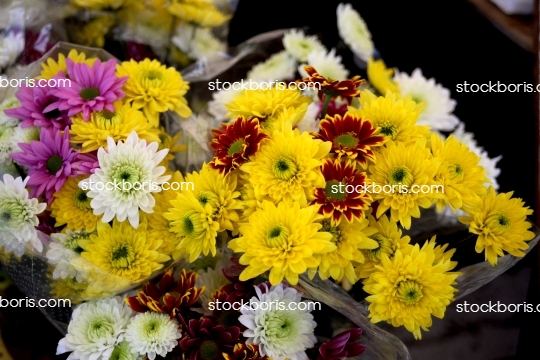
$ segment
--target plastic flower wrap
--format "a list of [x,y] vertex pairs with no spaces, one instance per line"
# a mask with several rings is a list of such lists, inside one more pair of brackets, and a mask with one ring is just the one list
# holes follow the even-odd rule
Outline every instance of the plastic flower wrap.
[[[178,143],[181,134],[166,131],[180,115],[189,116],[191,111],[184,97],[189,85],[177,71],[154,61],[120,63],[106,52],[61,43],[19,75],[23,80],[19,88],[3,101],[0,128],[0,161],[2,165],[0,187],[0,249],[6,269],[27,295],[45,298],[68,298],[74,303],[115,295],[134,287],[170,266],[178,256],[172,255],[180,239],[160,236],[163,223],[167,224],[163,210],[176,186],[188,186],[179,172],[175,155],[186,148]],[[67,322],[66,313],[54,314],[55,310],[47,309],[55,320]],[[65,348],[77,351],[79,344],[72,339],[66,342]],[[115,352],[112,342],[110,348],[96,346],[96,352]]]

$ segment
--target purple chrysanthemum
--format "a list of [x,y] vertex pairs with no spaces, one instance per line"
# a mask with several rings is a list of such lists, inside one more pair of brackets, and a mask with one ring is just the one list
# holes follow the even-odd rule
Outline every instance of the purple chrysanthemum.
[[57,108],[47,112],[44,110],[50,105],[58,101],[57,97],[51,95],[51,88],[47,87],[28,87],[23,85],[15,95],[22,105],[19,107],[4,110],[5,114],[11,117],[19,119],[23,121],[21,125],[23,128],[32,126],[48,128],[62,129],[71,124],[70,120],[66,113],[62,113]]
[[51,111],[56,109],[60,111],[68,110],[68,116],[71,117],[82,112],[85,121],[89,120],[92,111],[101,111],[106,110],[114,112],[114,108],[113,103],[122,98],[125,94],[121,89],[128,77],[117,78],[116,73],[116,61],[112,59],[104,63],[97,59],[92,67],[84,63],[75,63],[70,59],[66,59],[68,77],[69,75],[70,82],[58,82],[58,86],[50,92],[51,94],[58,97],[58,101],[47,107],[44,111]]
[[69,130],[66,126],[63,134],[55,129],[42,129],[40,135],[40,141],[33,141],[29,144],[21,143],[17,144],[24,151],[11,154],[11,156],[15,161],[29,169],[29,174],[30,179],[28,185],[31,189],[30,196],[36,198],[44,194],[49,204],[53,199],[53,194],[61,189],[68,177],[73,177],[84,174],[90,174],[93,170],[97,161],[96,155],[82,154],[70,147]]
[[363,353],[366,346],[360,343],[360,339],[363,329],[357,328],[349,330],[345,331],[333,337],[330,341],[322,343],[320,347],[318,360],[339,360],[347,358],[355,357]]

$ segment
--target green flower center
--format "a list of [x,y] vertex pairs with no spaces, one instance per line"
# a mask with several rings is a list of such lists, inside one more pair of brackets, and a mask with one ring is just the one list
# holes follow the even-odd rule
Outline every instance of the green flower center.
[[500,213],[496,213],[489,215],[486,219],[486,224],[488,228],[496,234],[502,235],[510,229],[511,225],[511,220],[506,214],[498,212]]
[[416,281],[403,281],[399,283],[397,291],[397,295],[399,299],[403,302],[408,305],[413,305],[418,303],[423,296],[422,290],[422,286],[415,282]]
[[228,152],[228,156],[233,156],[234,154],[238,154],[242,152],[243,148],[244,143],[245,145],[244,139],[238,139],[230,146]]
[[80,247],[78,241],[82,239],[88,239],[89,235],[85,233],[81,233],[68,238],[65,244],[66,247],[79,254],[81,254],[84,250],[84,249]]
[[342,238],[341,232],[338,226],[332,226],[331,221],[328,219],[324,219],[322,222],[322,228],[318,231],[321,232],[327,232],[333,235],[331,240],[334,244],[338,245],[340,242]]
[[392,240],[385,237],[379,233],[378,233],[368,237],[374,240],[378,243],[378,247],[374,249],[367,250],[367,255],[370,260],[374,262],[380,262],[381,260],[382,254],[387,254],[390,258],[394,252],[392,245]]
[[128,343],[127,342],[123,342],[121,343],[115,347],[109,359],[110,360],[133,360],[133,356],[131,352],[131,350]]
[[12,216],[11,213],[7,212],[2,212],[1,216],[0,216],[5,222],[9,222]]
[[87,332],[88,337],[91,341],[96,342],[104,338],[108,335],[113,335],[114,330],[112,325],[109,319],[103,318],[95,319],[89,324]]
[[159,333],[160,328],[161,326],[160,322],[153,320],[152,320],[145,324],[144,332],[145,331],[147,337],[151,337],[149,338],[155,337],[156,334]]
[[0,218],[5,221],[2,223],[13,222],[13,221],[22,222],[27,221],[30,214],[28,214],[28,210],[25,206],[21,206],[21,205],[17,200],[13,199],[6,199],[1,201],[0,202]]
[[325,195],[332,200],[337,201],[342,201],[346,200],[347,196],[347,194],[345,191],[345,186],[339,186],[343,184],[342,183],[336,180],[331,180],[326,183],[324,191]]
[[129,268],[131,264],[135,259],[135,254],[132,247],[127,244],[120,244],[115,247],[111,253],[110,259],[111,263],[114,268]]
[[205,231],[202,225],[201,214],[194,210],[186,213],[182,218],[180,224],[181,232],[180,230],[180,235],[184,236],[188,236],[197,237]]
[[464,170],[462,165],[458,163],[454,163],[449,166],[449,169],[450,179],[455,180],[459,180],[463,179],[464,174]]
[[215,342],[210,340],[206,340],[201,343],[200,348],[200,354],[202,359],[205,360],[213,360],[217,358],[219,354],[220,356],[219,348]]
[[351,149],[356,147],[358,145],[359,141],[355,135],[350,133],[348,134],[343,134],[338,136],[334,138],[334,142],[333,142],[335,147],[342,147]]
[[283,246],[287,244],[288,236],[289,238],[290,233],[289,229],[282,225],[278,224],[271,229],[270,230],[267,235],[266,242],[267,246],[271,248],[283,248]]
[[297,166],[293,160],[289,157],[281,157],[274,163],[273,170],[275,176],[280,179],[285,180],[289,180],[295,176],[298,170]]
[[149,80],[162,80],[163,78],[163,74],[161,71],[155,70],[149,70],[145,73],[144,77]]
[[89,199],[87,196],[87,191],[81,189],[77,189],[75,192],[74,197],[74,202],[77,207],[82,210],[90,210],[91,208]]
[[136,164],[132,163],[125,164],[121,164],[114,168],[113,169],[110,176],[112,184],[116,183],[119,184],[118,187],[114,187],[115,190],[118,189],[123,192],[130,193],[138,191],[148,191],[148,186],[144,182],[143,170],[139,168]]
[[388,178],[388,182],[392,185],[399,185],[401,184],[409,186],[411,185],[413,181],[413,177],[411,171],[405,166],[401,166],[394,168],[389,174]]
[[396,125],[392,123],[382,123],[384,124],[380,124],[380,133],[387,136],[394,138],[398,131],[398,129]]
[[282,311],[278,311],[273,313],[271,318],[267,320],[265,328],[267,336],[271,338],[278,339],[282,339],[286,338],[290,336],[291,332],[294,332],[295,328],[293,321]]
[[209,204],[213,207],[218,207],[219,202],[219,198],[215,193],[208,191],[203,191],[198,194],[197,199],[201,205],[206,206],[204,205]]
[[62,168],[63,162],[62,158],[58,155],[54,155],[48,159],[46,163],[46,167],[48,171],[51,175],[54,175]]
[[113,123],[119,123],[121,119],[121,117],[118,113],[109,111],[108,110],[104,110],[96,114],[96,122],[102,127],[106,127]]
[[92,87],[90,88],[86,88],[81,91],[79,95],[80,95],[83,100],[88,101],[95,99],[96,97],[100,95],[100,90],[97,88]]

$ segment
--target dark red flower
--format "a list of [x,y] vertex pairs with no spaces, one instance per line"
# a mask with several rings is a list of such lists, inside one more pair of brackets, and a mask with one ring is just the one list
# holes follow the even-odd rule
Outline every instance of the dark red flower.
[[355,357],[363,353],[366,346],[360,343],[360,337],[363,331],[359,328],[348,330],[341,333],[332,338],[330,341],[322,343],[319,349],[319,355],[318,360],[338,360]]
[[207,317],[203,317],[200,319],[193,319],[187,324],[179,313],[178,318],[181,323],[184,334],[179,343],[183,359],[188,360],[225,360],[225,354],[233,355],[235,346],[240,340],[240,328],[236,326],[226,327],[222,325],[215,324],[211,318]]
[[317,204],[321,205],[318,212],[326,217],[330,217],[334,223],[340,223],[342,215],[350,222],[355,218],[361,218],[364,211],[368,209],[373,199],[368,192],[363,191],[367,181],[365,173],[359,172],[350,160],[345,162],[338,159],[326,159],[321,168],[326,183],[325,188],[317,188],[315,191],[315,199],[311,201],[310,205]]
[[151,311],[169,314],[172,319],[183,309],[189,308],[197,303],[198,299],[203,292],[205,288],[195,288],[195,281],[198,273],[192,271],[187,272],[183,269],[179,280],[175,281],[173,275],[173,269],[169,269],[156,284],[149,282],[138,292],[136,296],[125,298],[126,303],[136,312],[144,312]]
[[331,142],[332,146],[331,153],[338,158],[345,156],[355,160],[365,167],[367,164],[368,160],[373,160],[375,156],[372,148],[380,146],[384,143],[384,136],[380,135],[375,135],[376,129],[371,122],[347,112],[344,116],[336,115],[332,117],[328,116],[319,123],[320,132],[313,134],[315,138]]
[[363,79],[358,75],[346,80],[338,80],[327,78],[318,73],[312,66],[305,66],[304,69],[308,74],[309,76],[298,81],[304,83],[311,84],[315,83],[320,84],[319,98],[324,102],[327,97],[334,98],[339,96],[345,99],[350,99],[354,97],[358,97],[360,94],[359,86],[367,81]]
[[224,125],[219,129],[212,130],[213,137],[211,146],[216,154],[209,165],[218,170],[225,175],[238,168],[245,162],[249,160],[249,156],[253,155],[258,151],[261,141],[269,136],[262,133],[258,118],[253,117],[246,118],[240,117],[230,124]]
[[248,344],[240,343],[235,345],[232,354],[224,354],[225,360],[265,360],[269,359],[266,356],[262,357],[259,355],[258,346],[253,344]]

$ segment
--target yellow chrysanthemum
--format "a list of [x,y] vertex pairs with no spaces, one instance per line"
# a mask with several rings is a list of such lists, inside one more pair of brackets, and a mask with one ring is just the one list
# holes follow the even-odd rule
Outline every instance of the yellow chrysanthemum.
[[376,265],[376,269],[364,283],[363,289],[371,296],[365,297],[369,304],[369,316],[372,322],[386,321],[396,327],[404,325],[407,330],[413,333],[415,338],[421,339],[421,330],[427,331],[432,324],[432,315],[443,319],[446,308],[454,298],[456,279],[460,274],[455,272],[449,272],[452,263],[450,260],[435,262],[436,253],[429,245],[420,248],[418,244],[412,248],[409,254],[405,255],[398,249],[391,260],[387,255],[383,255],[381,263]]
[[425,103],[417,104],[409,96],[401,98],[395,93],[391,92],[387,92],[385,96],[378,97],[368,90],[361,91],[360,102],[362,108],[356,109],[349,106],[349,111],[356,115],[369,120],[378,128],[377,134],[385,135],[387,142],[405,143],[406,144],[415,142],[419,139],[426,136],[429,132],[429,126],[417,126],[416,123],[420,113],[425,106]]
[[173,15],[186,22],[195,24],[204,27],[215,27],[220,26],[230,19],[231,15],[225,15],[217,9],[212,0],[172,0],[172,3],[169,5],[168,10]]
[[147,220],[143,217],[137,229],[134,229],[127,221],[119,222],[115,219],[112,225],[100,222],[98,223],[97,234],[91,234],[89,240],[80,240],[79,244],[84,250],[81,254],[82,258],[87,260],[114,277],[119,277],[134,282],[138,282],[147,278],[154,272],[162,268],[164,262],[171,258],[157,251],[161,245],[162,241],[149,241],[146,234],[147,230]]
[[167,212],[162,215],[170,222],[170,230],[177,234],[181,239],[177,247],[180,253],[187,255],[189,262],[193,262],[202,254],[207,256],[210,252],[214,257],[216,254],[216,237],[220,228],[220,224],[215,219],[215,210],[208,201],[203,206],[192,191],[182,191],[175,200],[170,201],[171,206]]
[[293,200],[306,204],[308,200],[313,199],[313,188],[324,188],[325,181],[320,169],[323,158],[330,152],[331,143],[313,139],[309,133],[305,132],[301,134],[298,130],[284,129],[284,132],[274,131],[271,138],[265,141],[250,162],[243,164],[241,170],[249,174],[249,180],[254,188],[256,197],[261,200],[266,199],[276,202],[283,200]]
[[111,14],[104,13],[104,14],[97,17],[91,20],[80,28],[74,29],[71,34],[75,42],[81,45],[102,48],[105,44],[105,37],[116,24],[116,18]]
[[173,136],[170,135],[164,127],[160,127],[158,136],[160,141],[158,151],[165,149],[169,150],[166,156],[158,166],[163,166],[169,169],[169,161],[174,160],[176,153],[184,151],[188,148],[186,145],[177,144],[183,134],[180,131]]
[[365,259],[361,249],[374,249],[378,247],[378,243],[374,240],[370,238],[377,230],[369,226],[369,220],[365,218],[361,219],[356,219],[352,222],[342,221],[337,225],[333,225],[330,219],[325,219],[321,222],[323,226],[319,231],[324,232],[328,232],[333,235],[331,240],[336,246],[336,250],[325,254],[315,256],[320,262],[318,269],[310,269],[309,274],[311,278],[318,272],[320,279],[325,280],[331,277],[335,280],[339,282],[345,277],[349,284],[354,284],[358,279],[353,266],[357,263],[363,263]]
[[[433,158],[430,151],[426,146],[426,140],[423,138],[413,144],[407,145],[389,142],[377,158],[376,164],[369,167],[370,178],[374,184],[372,197],[379,202],[376,216],[380,217],[386,210],[390,209],[391,221],[399,221],[404,228],[409,229],[411,225],[411,217],[420,218],[420,207],[429,208],[444,189],[433,180],[439,166],[438,162]],[[380,189],[376,190],[375,184],[379,185]]]
[[479,235],[476,244],[476,252],[480,253],[485,250],[485,258],[493,267],[497,264],[499,255],[501,258],[505,252],[517,257],[522,257],[526,254],[521,250],[525,250],[529,247],[526,242],[534,238],[535,234],[528,230],[532,225],[527,219],[527,215],[531,215],[534,211],[524,206],[524,202],[519,198],[512,198],[513,192],[496,194],[494,188],[490,187],[487,192],[468,212],[468,216],[459,217],[459,221],[465,224],[469,225],[469,232]]
[[379,219],[369,216],[370,227],[376,229],[376,233],[370,235],[369,237],[377,243],[376,247],[372,249],[362,250],[365,258],[365,262],[356,266],[355,271],[357,275],[360,279],[369,277],[375,270],[375,265],[378,265],[381,261],[383,254],[392,259],[395,253],[398,249],[405,253],[409,253],[412,246],[409,244],[410,240],[409,236],[402,236],[402,232],[395,221],[390,221],[386,215],[382,215]]
[[[437,245],[436,240],[436,236],[434,236],[428,241],[426,241],[422,247],[422,249],[426,248],[430,251],[433,251],[435,255],[434,264],[443,261],[445,262],[450,260],[448,271],[454,269],[457,265],[456,261],[450,261],[453,255],[457,249],[454,248],[447,251],[446,250],[450,244],[447,243],[443,245]],[[411,246],[409,246],[408,249],[404,249],[402,253],[407,254],[414,248]]]
[[290,107],[282,110],[276,113],[272,116],[267,117],[266,120],[262,121],[261,124],[264,133],[271,135],[274,130],[280,130],[284,128],[293,128],[297,126],[304,117],[307,110],[308,105],[307,103],[303,103],[296,107]]
[[318,267],[320,260],[315,255],[324,254],[336,250],[336,245],[331,241],[332,234],[325,232],[319,232],[322,226],[318,221],[323,217],[317,213],[317,208],[312,206],[302,209],[298,203],[290,203],[280,202],[276,207],[273,203],[266,201],[262,204],[262,209],[257,211],[250,216],[249,223],[241,225],[240,230],[242,237],[229,241],[229,248],[236,252],[243,253],[239,260],[241,265],[248,265],[240,275],[240,280],[244,281],[255,277],[269,271],[269,279],[272,285],[278,285],[284,278],[292,285],[298,284],[298,276],[311,268]]
[[193,184],[193,194],[203,207],[209,204],[214,210],[213,217],[220,224],[219,232],[227,230],[235,232],[239,219],[239,214],[243,207],[240,198],[241,193],[237,189],[237,176],[233,173],[224,176],[217,170],[206,164],[204,164],[200,172],[194,172],[186,175],[186,181]]
[[124,6],[128,5],[137,0],[70,0],[71,4],[75,6],[96,10],[111,9],[118,9]]
[[97,150],[101,147],[107,148],[107,138],[112,137],[115,142],[126,140],[132,131],[136,131],[140,139],[144,139],[148,142],[160,142],[159,130],[152,127],[145,117],[142,112],[133,108],[129,103],[116,102],[114,105],[116,111],[112,112],[105,110],[98,112],[92,112],[89,120],[86,122],[80,114],[72,119],[73,123],[69,134],[73,135],[71,142],[75,144],[81,144],[83,153],[90,152]]
[[479,164],[480,158],[465,145],[458,140],[452,135],[444,141],[438,134],[433,133],[431,137],[431,145],[433,156],[440,161],[441,165],[437,174],[436,180],[444,185],[444,197],[436,201],[438,211],[442,211],[445,205],[450,205],[454,212],[458,209],[472,205],[479,197],[486,193],[485,183],[489,181],[485,176],[486,172],[484,168]]
[[[57,62],[54,58],[49,58],[41,64],[42,70],[39,78],[46,79],[50,79],[55,76],[61,71],[66,72],[67,70],[66,57],[63,53],[59,53]],[[73,48],[68,54],[67,58],[72,59],[76,63],[85,63],[91,67],[98,58],[90,58],[86,59],[86,54],[83,52],[79,53]]]
[[156,60],[145,59],[145,60],[138,62],[132,59],[123,63],[117,67],[117,74],[119,77],[128,76],[129,78],[124,87],[126,96],[125,100],[133,103],[133,107],[137,109],[142,109],[145,115],[153,127],[158,127],[159,123],[159,114],[168,110],[174,111],[182,117],[189,117],[192,113],[184,96],[190,88],[188,82],[184,81],[180,73],[172,67],[167,67]]
[[68,178],[64,185],[59,191],[54,194],[54,199],[51,205],[51,216],[56,219],[55,227],[66,225],[68,229],[75,230],[86,230],[88,233],[94,231],[101,217],[94,215],[93,210],[90,204],[91,199],[87,197],[87,192],[79,187],[77,183],[89,177],[84,175],[73,178]]
[[392,77],[394,73],[394,69],[388,69],[382,59],[376,60],[370,58],[368,62],[367,68],[367,72],[369,83],[381,94],[386,94],[388,90],[394,93],[399,94],[397,84],[392,81]]
[[225,105],[228,111],[227,117],[234,119],[241,116],[246,117],[255,116],[262,120],[278,114],[288,108],[299,108],[305,104],[309,105],[312,100],[308,97],[303,95],[300,90],[288,89],[281,89],[273,88],[266,90],[244,90],[231,102]]
[[84,299],[84,293],[88,285],[89,284],[77,282],[75,278],[57,279],[53,279],[52,273],[48,272],[46,275],[50,280],[50,285],[51,289],[50,292],[51,298],[56,299],[69,299],[73,305],[80,304]]
[[175,251],[179,244],[181,239],[171,230],[171,226],[168,220],[162,215],[169,210],[171,206],[169,202],[177,198],[178,190],[173,190],[180,186],[185,182],[184,178],[180,172],[177,171],[172,174],[169,184],[174,184],[173,189],[169,188],[154,195],[155,201],[155,205],[153,209],[153,213],[146,215],[148,222],[148,227],[147,236],[148,240],[153,242],[162,241],[161,246],[157,249],[161,253],[170,256]]

